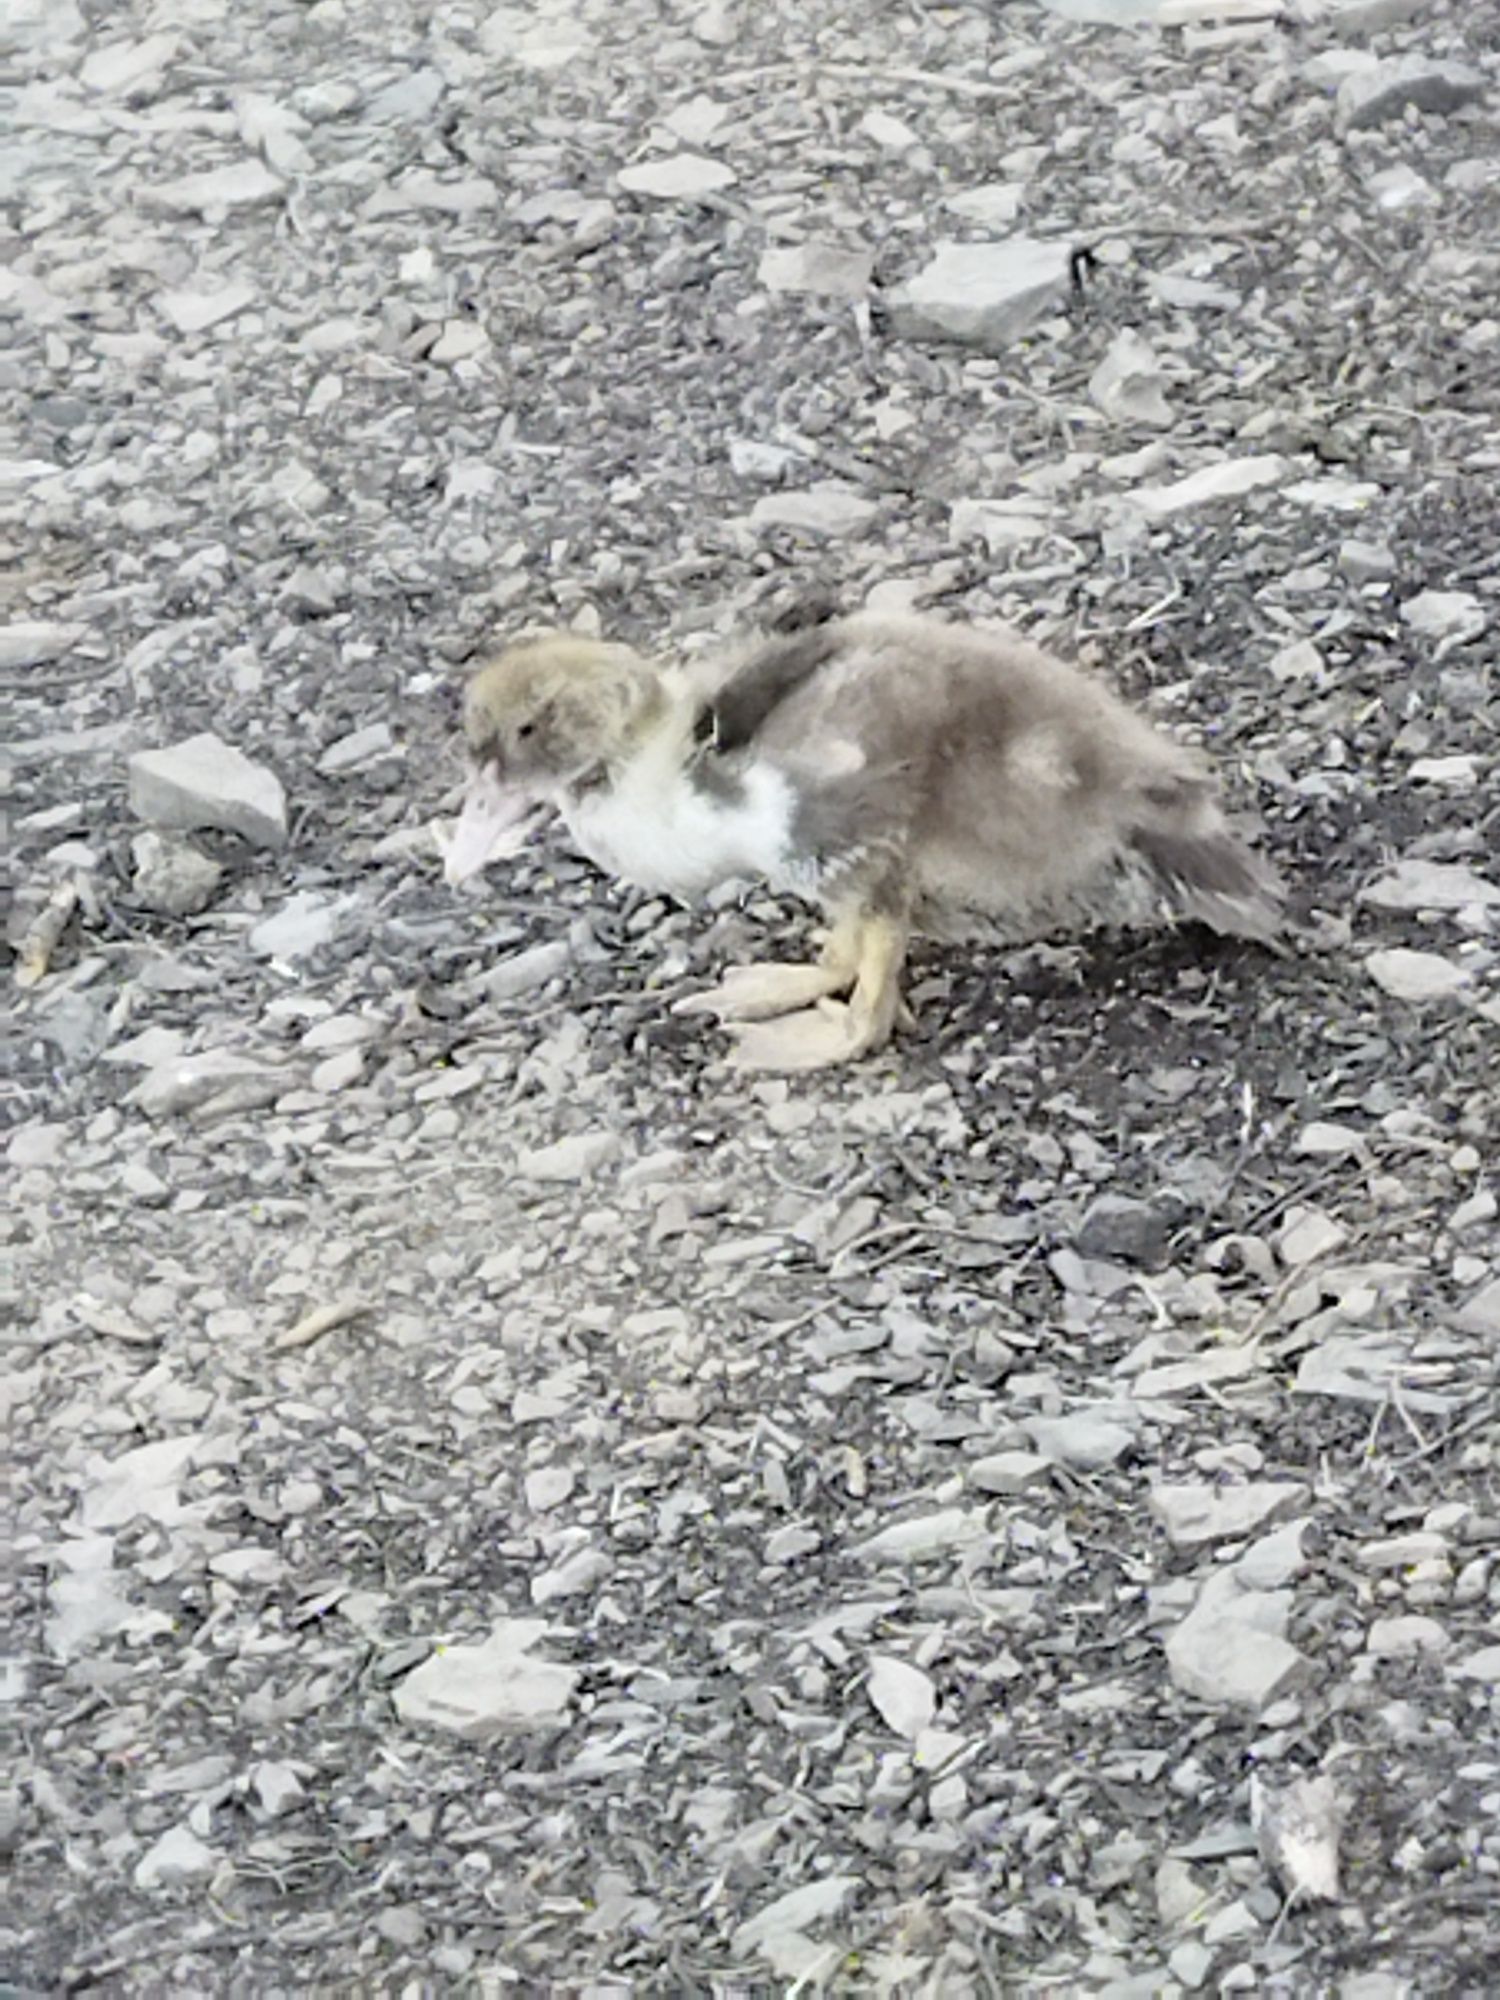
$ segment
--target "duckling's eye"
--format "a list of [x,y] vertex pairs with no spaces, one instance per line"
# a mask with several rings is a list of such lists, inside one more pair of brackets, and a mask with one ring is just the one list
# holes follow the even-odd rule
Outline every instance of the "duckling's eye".
[[516,731],[517,741],[526,741],[536,734],[536,723],[528,721],[519,725]]

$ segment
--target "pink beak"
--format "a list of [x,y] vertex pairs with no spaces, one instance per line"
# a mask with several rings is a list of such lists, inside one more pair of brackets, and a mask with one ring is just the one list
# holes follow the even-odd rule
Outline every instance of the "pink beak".
[[445,851],[445,878],[453,886],[466,881],[493,860],[517,853],[528,838],[540,803],[532,792],[522,787],[506,787],[492,771],[484,768],[473,773],[459,819]]

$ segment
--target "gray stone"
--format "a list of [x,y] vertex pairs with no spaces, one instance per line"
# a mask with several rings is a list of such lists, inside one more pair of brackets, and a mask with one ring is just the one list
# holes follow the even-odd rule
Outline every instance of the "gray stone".
[[1162,1524],[1175,1547],[1193,1547],[1217,1541],[1237,1539],[1255,1531],[1266,1522],[1306,1502],[1309,1489],[1300,1481],[1259,1481],[1236,1486],[1217,1486],[1204,1483],[1163,1483],[1152,1490],[1149,1503],[1152,1514]]
[[212,290],[188,289],[159,293],[156,300],[158,308],[182,334],[191,334],[204,331],[240,313],[255,302],[257,294],[253,285],[240,281]]
[[1401,602],[1400,613],[1402,620],[1421,636],[1438,641],[1464,642],[1481,635],[1487,625],[1487,613],[1481,600],[1471,592],[1425,590]]
[[15,670],[44,664],[66,655],[88,630],[83,624],[52,621],[14,621],[0,628],[0,670]]
[[284,191],[284,182],[259,161],[254,159],[156,184],[136,187],[135,198],[142,206],[180,214],[198,213],[208,217],[232,208],[261,205],[280,198]]
[[1120,330],[1089,380],[1089,395],[1103,413],[1117,421],[1159,427],[1173,422],[1173,411],[1164,394],[1162,369],[1149,343],[1129,328]]
[[1453,1323],[1460,1331],[1477,1333],[1492,1338],[1500,1338],[1500,1278],[1494,1278],[1471,1297],[1454,1317]]
[[1500,888],[1465,865],[1410,858],[1399,861],[1381,877],[1360,892],[1360,900],[1379,908],[1398,911],[1451,910],[1469,907],[1486,908],[1500,905]]
[[1102,1409],[1083,1409],[1058,1417],[1041,1416],[1024,1419],[1023,1427],[1038,1451],[1054,1461],[1082,1471],[1099,1471],[1118,1461],[1135,1443],[1135,1432]]
[[1326,24],[1337,33],[1346,34],[1383,32],[1432,10],[1434,0],[1333,0]]
[[1070,284],[1070,246],[1064,241],[1043,242],[1020,236],[989,243],[941,242],[928,266],[890,296],[890,317],[896,333],[910,339],[946,339],[994,353],[1003,350],[1051,312],[1067,297]]
[[581,1132],[561,1139],[551,1145],[523,1152],[517,1160],[515,1172],[521,1177],[542,1182],[576,1182],[590,1178],[617,1157],[620,1151],[620,1141],[615,1134],[607,1132]]
[[166,915],[179,917],[199,913],[212,901],[223,875],[221,866],[195,848],[188,840],[148,830],[134,837],[131,845],[134,864],[133,889],[137,900],[147,908]]
[[1081,1256],[1153,1265],[1165,1260],[1173,1218],[1160,1206],[1127,1196],[1106,1194],[1097,1198],[1086,1211],[1073,1240]]
[[1152,518],[1163,519],[1221,499],[1236,498],[1259,487],[1276,484],[1286,477],[1289,461],[1277,454],[1265,454],[1225,460],[1165,485],[1139,486],[1125,496],[1134,508]]
[[292,959],[307,956],[331,941],[336,932],[344,904],[306,892],[293,895],[282,908],[253,927],[248,938],[249,948],[258,955],[279,959]]
[[1347,538],[1340,543],[1338,554],[1338,568],[1349,581],[1360,584],[1383,579],[1394,574],[1396,567],[1395,557],[1387,547],[1355,538]]
[[703,155],[681,153],[662,159],[645,162],[621,170],[618,176],[619,185],[627,192],[645,195],[659,199],[687,199],[721,190],[734,184],[738,176],[727,164]]
[[783,527],[822,537],[840,537],[856,533],[870,522],[878,512],[877,504],[839,482],[822,482],[800,492],[788,491],[765,495],[755,503],[749,519],[756,527]]
[[1404,55],[1380,61],[1370,69],[1346,76],[1339,88],[1335,107],[1344,129],[1359,130],[1401,115],[1409,106],[1430,114],[1446,114],[1478,100],[1488,87],[1484,73],[1464,63]]
[[812,241],[792,246],[774,246],[764,251],[758,270],[759,282],[771,292],[820,295],[848,299],[862,299],[868,293],[873,269],[873,256],[869,252],[849,250],[833,244]]
[[288,838],[285,793],[274,773],[207,732],[165,749],[141,751],[129,758],[129,801],[136,815],[156,825],[181,830],[212,828],[233,832],[255,845],[278,849]]
[[1421,1656],[1441,1656],[1450,1650],[1453,1642],[1446,1630],[1433,1618],[1417,1615],[1406,1615],[1373,1620],[1367,1638],[1367,1650],[1376,1657],[1403,1659]]
[[196,1110],[232,1090],[251,1083],[267,1094],[262,1101],[270,1101],[288,1085],[281,1073],[227,1050],[208,1050],[192,1056],[171,1059],[150,1071],[129,1097],[150,1118],[165,1118]]
[[217,1864],[217,1855],[184,1824],[170,1829],[159,1838],[139,1861],[134,1872],[135,1885],[143,1890],[180,1886],[211,1874]]
[[1399,947],[1369,952],[1364,961],[1365,970],[1378,986],[1391,997],[1414,1004],[1451,997],[1470,983],[1470,976],[1466,969],[1434,953]]
[[1248,1591],[1230,1571],[1210,1576],[1190,1614],[1167,1637],[1165,1650],[1173,1681],[1183,1691],[1216,1705],[1261,1708],[1307,1678],[1312,1664],[1282,1636],[1291,1609],[1291,1593]]
[[375,722],[348,734],[328,746],[319,758],[317,768],[323,775],[335,775],[361,767],[393,750],[395,746],[390,726],[384,722]]
[[574,1668],[537,1658],[531,1650],[548,1630],[542,1620],[502,1619],[492,1627],[489,1637],[479,1644],[444,1647],[407,1675],[394,1694],[394,1706],[404,1722],[438,1728],[467,1742],[486,1743],[518,1730],[550,1727],[564,1720],[579,1677]]
[[1023,1492],[1048,1478],[1053,1460],[1038,1453],[1021,1450],[1011,1450],[991,1454],[973,1461],[967,1468],[967,1481],[980,1491],[1011,1495]]

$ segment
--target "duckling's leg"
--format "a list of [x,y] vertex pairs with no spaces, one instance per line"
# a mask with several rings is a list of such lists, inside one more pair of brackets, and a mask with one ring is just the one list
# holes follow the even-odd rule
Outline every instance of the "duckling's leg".
[[709,1012],[722,1022],[756,1022],[804,1010],[832,996],[850,990],[858,975],[860,921],[846,917],[831,928],[817,964],[770,963],[728,968],[719,986],[674,1003],[674,1013]]
[[735,1046],[731,1059],[734,1066],[746,1070],[792,1072],[821,1068],[857,1058],[885,1045],[898,1021],[908,1019],[901,999],[899,981],[907,944],[907,925],[891,917],[866,915],[849,922],[856,953],[851,993],[847,1002],[825,997],[814,1007],[765,1022],[752,1022],[734,1028]]

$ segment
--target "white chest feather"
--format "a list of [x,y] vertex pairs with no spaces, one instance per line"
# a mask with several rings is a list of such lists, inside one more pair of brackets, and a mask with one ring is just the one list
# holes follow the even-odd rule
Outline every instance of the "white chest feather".
[[739,783],[720,793],[695,785],[685,771],[679,744],[648,745],[613,781],[565,801],[563,815],[579,848],[601,868],[638,886],[691,899],[733,878],[778,878],[785,870],[794,801],[785,777],[768,765],[752,765]]

